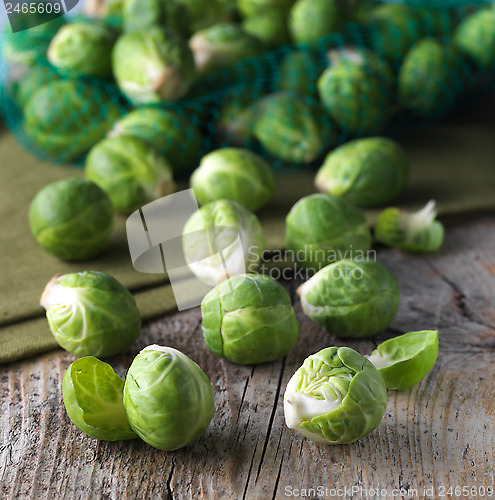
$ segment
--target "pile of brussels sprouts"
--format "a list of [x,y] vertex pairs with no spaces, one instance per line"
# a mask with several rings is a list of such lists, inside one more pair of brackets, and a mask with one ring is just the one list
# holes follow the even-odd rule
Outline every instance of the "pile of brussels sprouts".
[[[227,145],[261,148],[265,154],[289,164],[312,164],[342,141],[392,131],[398,123],[446,114],[460,96],[475,89],[481,75],[495,71],[495,12],[493,8],[453,10],[418,9],[404,4],[378,4],[365,0],[110,0],[98,3],[99,8],[88,13],[94,17],[76,17],[67,23],[60,18],[4,40],[1,54],[10,66],[11,94],[21,111],[23,138],[42,155],[63,162],[79,162],[92,150],[87,162],[88,177],[116,189],[106,168],[97,164],[110,160],[122,178],[139,169],[140,161],[146,163],[146,189],[155,194],[164,178],[191,173],[204,150]],[[133,138],[141,140],[156,153],[147,157]],[[135,199],[117,200],[123,210],[131,210]],[[132,150],[132,158],[123,159],[122,149]],[[267,58],[260,54],[273,51]]]
[[[410,175],[407,156],[398,143],[380,135],[398,112],[427,117],[447,110],[463,90],[461,74],[475,67],[490,71],[495,60],[495,10],[481,9],[460,22],[454,13],[438,16],[432,11],[394,4],[378,6],[358,1],[353,11],[337,0],[111,0],[98,13],[98,20],[57,21],[38,27],[29,36],[38,39],[36,47],[11,40],[3,47],[4,57],[21,69],[15,88],[16,102],[23,111],[23,129],[30,141],[51,156],[70,162],[85,157],[84,178],[72,177],[45,186],[34,198],[29,209],[29,227],[40,246],[60,260],[84,261],[102,254],[110,243],[115,213],[127,214],[175,190],[174,178],[188,174],[199,208],[184,225],[182,239],[184,259],[194,277],[210,287],[201,304],[203,338],[210,352],[235,364],[269,363],[288,354],[298,342],[299,325],[290,296],[275,279],[258,271],[266,249],[263,230],[255,211],[268,210],[276,189],[272,160],[316,166],[315,193],[298,200],[286,217],[285,248],[287,262],[308,273],[297,292],[303,313],[332,335],[350,339],[371,337],[388,329],[399,307],[399,286],[393,274],[373,257],[372,240],[410,252],[432,252],[441,247],[445,233],[432,201],[413,214],[390,206],[380,213],[372,235],[362,208],[387,206],[401,194]],[[112,277],[102,272],[85,271],[52,277],[41,297],[51,332],[62,348],[81,357],[69,366],[63,380],[64,403],[72,423],[92,437],[108,440],[140,438],[158,449],[173,450],[189,444],[207,429],[213,414],[213,389],[206,375],[189,357],[171,347],[149,346],[137,355],[123,380],[100,359],[130,350],[141,330],[141,316],[131,294]],[[438,356],[438,331],[410,332],[382,343],[366,358],[349,347],[329,347],[307,358],[288,383],[284,398],[286,425],[314,441],[331,444],[350,443],[376,429],[386,410],[386,391],[408,389],[427,376]],[[298,46],[277,59],[269,87],[233,89],[223,92],[221,108],[208,111],[171,104],[194,95],[234,62],[291,41]],[[341,31],[348,20],[358,21],[366,34],[366,46],[322,44],[321,37]],[[212,135],[220,147],[204,148],[204,133]],[[116,82],[125,100],[107,91]],[[46,53],[50,65],[36,63]]]

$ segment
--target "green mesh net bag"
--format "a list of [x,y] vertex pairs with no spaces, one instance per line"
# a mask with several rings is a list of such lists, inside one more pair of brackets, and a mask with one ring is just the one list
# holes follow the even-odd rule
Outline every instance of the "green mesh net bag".
[[30,29],[13,33],[7,29],[0,40],[1,57],[0,107],[4,120],[21,143],[36,155],[58,163],[82,165],[90,149],[107,136],[136,136],[167,158],[177,176],[188,175],[197,165],[202,155],[214,149],[229,146],[250,148],[270,159],[275,168],[301,168],[316,164],[326,153],[339,144],[359,137],[397,134],[445,116],[453,107],[468,103],[493,88],[495,80],[495,7],[486,2],[436,1],[381,2],[352,0],[211,0],[207,16],[198,16],[194,0],[147,0],[142,3],[113,1],[96,13],[97,19],[61,17]]

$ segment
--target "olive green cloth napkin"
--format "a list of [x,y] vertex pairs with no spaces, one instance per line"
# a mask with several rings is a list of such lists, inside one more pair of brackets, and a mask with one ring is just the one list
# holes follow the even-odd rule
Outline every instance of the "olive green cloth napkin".
[[[8,362],[57,347],[49,329],[39,299],[45,285],[54,274],[80,271],[89,269],[107,272],[115,277],[133,292],[144,320],[155,317],[176,309],[173,293],[164,274],[143,274],[134,270],[129,255],[126,239],[124,217],[117,217],[111,244],[100,257],[86,262],[68,263],[62,262],[43,251],[31,236],[27,221],[29,203],[40,188],[51,182],[68,176],[82,175],[82,171],[67,167],[58,167],[37,160],[16,143],[12,135],[4,129],[0,133],[0,203],[1,224],[0,239],[0,362]],[[437,199],[440,215],[451,215],[495,209],[495,95],[471,109],[465,109],[444,123],[408,134],[400,139],[411,159],[411,176],[406,190],[397,204],[407,208],[418,208],[430,199]],[[283,247],[284,219],[289,209],[300,197],[314,192],[313,183],[314,171],[302,170],[277,174],[277,193],[275,198],[260,214],[269,250]],[[367,212],[371,223],[376,215],[377,210]]]

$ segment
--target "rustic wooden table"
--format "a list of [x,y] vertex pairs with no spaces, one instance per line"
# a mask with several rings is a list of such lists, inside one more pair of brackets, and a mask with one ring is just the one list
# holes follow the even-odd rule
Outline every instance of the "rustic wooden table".
[[[448,224],[445,247],[436,255],[414,256],[392,249],[379,249],[377,257],[397,275],[401,291],[400,309],[391,329],[376,339],[346,342],[329,336],[302,314],[298,299],[293,298],[301,326],[301,336],[295,348],[285,359],[259,366],[237,366],[217,358],[206,349],[201,334],[199,309],[171,315],[146,325],[135,351],[153,342],[176,347],[192,357],[210,377],[215,391],[215,415],[207,432],[190,447],[170,453],[155,450],[139,440],[111,443],[90,439],[72,425],[66,415],[61,395],[61,377],[75,357],[60,350],[1,367],[0,386],[1,401],[0,490],[1,499],[21,498],[46,499],[71,498],[247,498],[324,497],[357,498],[433,498],[452,497],[477,498],[494,496],[495,432],[495,307],[495,219],[487,215]],[[400,332],[437,328],[440,332],[440,355],[430,375],[411,390],[389,393],[386,415],[377,430],[354,444],[334,447],[313,443],[285,427],[282,400],[287,381],[308,355],[332,344],[349,345],[367,355],[377,343]],[[123,376],[133,357],[133,353],[110,360],[116,371]],[[294,298],[296,283],[287,283],[288,289]]]

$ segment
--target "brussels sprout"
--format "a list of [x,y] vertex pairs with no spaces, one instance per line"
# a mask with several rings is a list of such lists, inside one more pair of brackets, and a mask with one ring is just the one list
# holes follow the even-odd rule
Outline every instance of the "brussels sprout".
[[99,185],[107,194],[118,212],[130,213],[149,202],[173,191],[172,170],[167,160],[150,147],[142,140],[133,136],[119,136],[102,140],[91,149],[87,157],[85,165],[85,177]]
[[47,285],[41,297],[40,303],[45,309],[50,329],[58,344],[66,350],[79,356],[109,356],[123,352],[138,338],[141,327],[141,317],[134,300],[128,290],[112,277],[105,273],[92,271],[82,272],[54,276]]
[[471,58],[477,65],[487,70],[491,70],[495,68],[495,9],[483,9],[467,17],[458,27],[454,35],[454,41],[461,51]]
[[240,364],[257,364],[272,361],[286,355],[293,347],[298,339],[299,327],[289,296],[283,287],[275,280],[267,275],[245,274],[230,278],[218,285],[205,296],[202,302],[202,327],[206,344],[213,353],[232,362]]
[[374,134],[382,132],[386,126],[391,114],[391,99],[390,90],[383,82],[383,76],[376,73],[373,68],[359,61],[354,61],[350,59],[343,59],[336,64],[327,69],[318,80],[317,85],[321,101],[329,114],[344,131],[353,135]]
[[254,17],[264,15],[286,16],[289,12],[295,0],[237,0],[238,7],[239,11],[244,18]]
[[186,446],[204,433],[211,421],[214,409],[213,389],[209,380],[200,367],[184,354],[174,348],[152,345],[143,349],[136,357],[129,368],[124,387],[124,406],[130,426],[145,442],[158,449],[170,451]]
[[125,0],[123,11],[124,31],[146,30],[152,27],[156,26],[168,28],[174,30],[182,36],[186,38],[190,35],[189,19],[184,5],[174,0]]
[[39,64],[31,67],[25,74],[19,82],[16,92],[16,100],[20,107],[24,107],[35,92],[42,87],[51,83],[59,80],[60,78],[56,70],[51,66],[47,64]]
[[387,138],[376,137],[357,140],[345,144],[336,149],[327,156],[315,179],[315,185],[320,191],[330,194],[344,197],[358,206],[373,206],[385,203],[396,197],[404,187],[408,176],[409,166],[404,150],[394,141]]
[[270,166],[265,160],[256,154],[246,149],[224,148],[210,153],[203,158],[200,164],[191,177],[191,184],[198,202],[202,205],[216,200],[225,199],[237,202],[252,211],[256,211],[268,202],[273,196],[275,189],[275,179]]
[[29,99],[24,110],[24,130],[34,147],[50,157],[66,162],[78,160],[111,129],[113,123],[121,117],[123,109],[112,100],[112,96],[104,89],[80,80],[63,80],[53,82],[42,87]]
[[260,223],[254,214],[234,201],[220,200],[204,205],[190,217],[184,227],[183,234],[183,249],[185,259],[190,269],[196,277],[206,284],[213,286],[232,276],[255,270],[259,263],[264,247],[264,239]]
[[234,88],[223,95],[216,122],[216,133],[218,141],[231,146],[245,147],[249,147],[253,141],[252,132],[258,113],[263,105],[261,100],[254,102],[261,97],[260,91],[249,88],[238,89]]
[[334,261],[347,257],[352,253],[363,254],[371,248],[371,234],[364,215],[362,211],[341,197],[319,194],[314,194],[301,199],[293,206],[286,219],[286,230],[285,243],[286,249],[294,253],[298,265],[302,267],[318,269]]
[[274,15],[265,15],[267,14],[246,18],[241,25],[244,32],[256,38],[262,42],[265,47],[269,48],[273,48],[290,43],[290,37],[287,24],[285,17]]
[[329,120],[321,106],[314,100],[307,101],[303,98],[287,92],[274,94],[265,98],[258,118],[254,126],[254,135],[263,146],[268,153],[284,161],[296,163],[310,163],[320,157],[324,152],[335,144],[337,140],[337,132],[333,123]]
[[277,81],[277,89],[284,91],[292,91],[301,94],[302,96],[307,95],[316,96],[317,92],[316,81],[323,71],[324,67],[319,58],[317,53],[309,50],[291,51],[285,56],[280,65]]
[[69,418],[76,427],[93,438],[110,441],[136,439],[138,435],[129,427],[123,404],[123,394],[124,380],[117,375],[109,365],[91,356],[87,356],[74,361],[65,372],[62,384],[64,404]]
[[370,15],[370,19],[369,26],[371,34],[371,41],[373,50],[379,54],[384,56],[392,62],[396,63],[400,62],[409,49],[427,33],[418,10],[410,6],[402,4],[384,4],[374,8]]
[[391,95],[396,92],[396,77],[391,67],[386,60],[370,50],[350,45],[347,45],[337,49],[332,49],[328,51],[327,56],[330,66],[334,66],[340,64],[346,64],[348,62],[354,65],[358,65],[374,76],[380,79],[384,91]]
[[387,208],[379,214],[374,231],[376,240],[381,242],[387,245],[397,247],[410,252],[433,252],[440,248],[443,242],[444,236],[444,230],[443,226],[440,222],[435,220],[437,214],[435,208],[435,201],[429,201],[424,208],[415,213],[411,213],[395,208]]
[[192,167],[196,166],[198,161],[202,144],[202,136],[197,127],[184,115],[169,109],[150,107],[144,107],[136,109],[116,123],[114,129],[109,133],[109,137],[124,136],[134,136],[146,142],[169,161],[174,172],[192,171]]
[[323,268],[302,285],[298,289],[302,307],[306,315],[313,319],[328,332],[344,338],[360,338],[372,336],[386,329],[394,319],[399,305],[399,289],[395,277],[381,264],[375,261],[340,260]]
[[121,91],[135,104],[178,100],[187,93],[195,78],[195,70],[193,56],[186,42],[173,31],[157,27],[153,27],[146,30],[141,30],[125,33],[118,39],[112,55],[114,75]]
[[426,331],[411,332],[388,340],[378,345],[378,346],[367,359],[378,369],[385,382],[387,389],[398,390],[408,389],[422,380],[431,370],[437,358],[439,349],[438,336],[438,331]]
[[372,432],[380,423],[385,412],[387,399],[384,381],[374,366],[355,351],[347,347],[329,347],[309,356],[291,378],[284,395],[284,409],[286,425],[313,441],[328,444],[345,444],[350,443]]
[[448,111],[454,103],[462,88],[463,79],[459,73],[462,61],[459,51],[452,45],[444,45],[434,39],[429,38],[422,40],[412,47],[405,58],[399,74],[399,99],[402,106],[421,115],[427,115]]
[[76,22],[65,25],[58,32],[52,40],[48,49],[47,56],[50,63],[61,71],[73,77],[84,76],[92,76],[107,79],[112,76],[111,61],[111,54],[117,35],[115,31],[107,25],[93,20],[89,22]]
[[224,20],[225,16],[225,12],[224,8],[221,4],[223,0],[178,0],[176,1],[185,7],[190,27],[190,32],[193,33],[206,28],[220,21]]
[[108,245],[113,225],[113,219],[114,211],[110,200],[104,191],[91,181],[77,178],[68,178],[49,184],[37,193],[29,208],[29,224],[33,235],[39,244],[48,252],[63,260],[82,260],[98,255]]
[[259,40],[244,32],[239,25],[232,23],[220,23],[195,33],[189,41],[189,45],[193,53],[196,67],[198,73],[206,73],[222,67],[230,65],[241,59],[259,54],[262,50],[262,46]]
[[342,30],[345,21],[344,10],[344,5],[341,0],[297,0],[291,10],[289,18],[289,28],[293,41],[298,44],[306,43],[313,44],[326,35],[337,32]]

